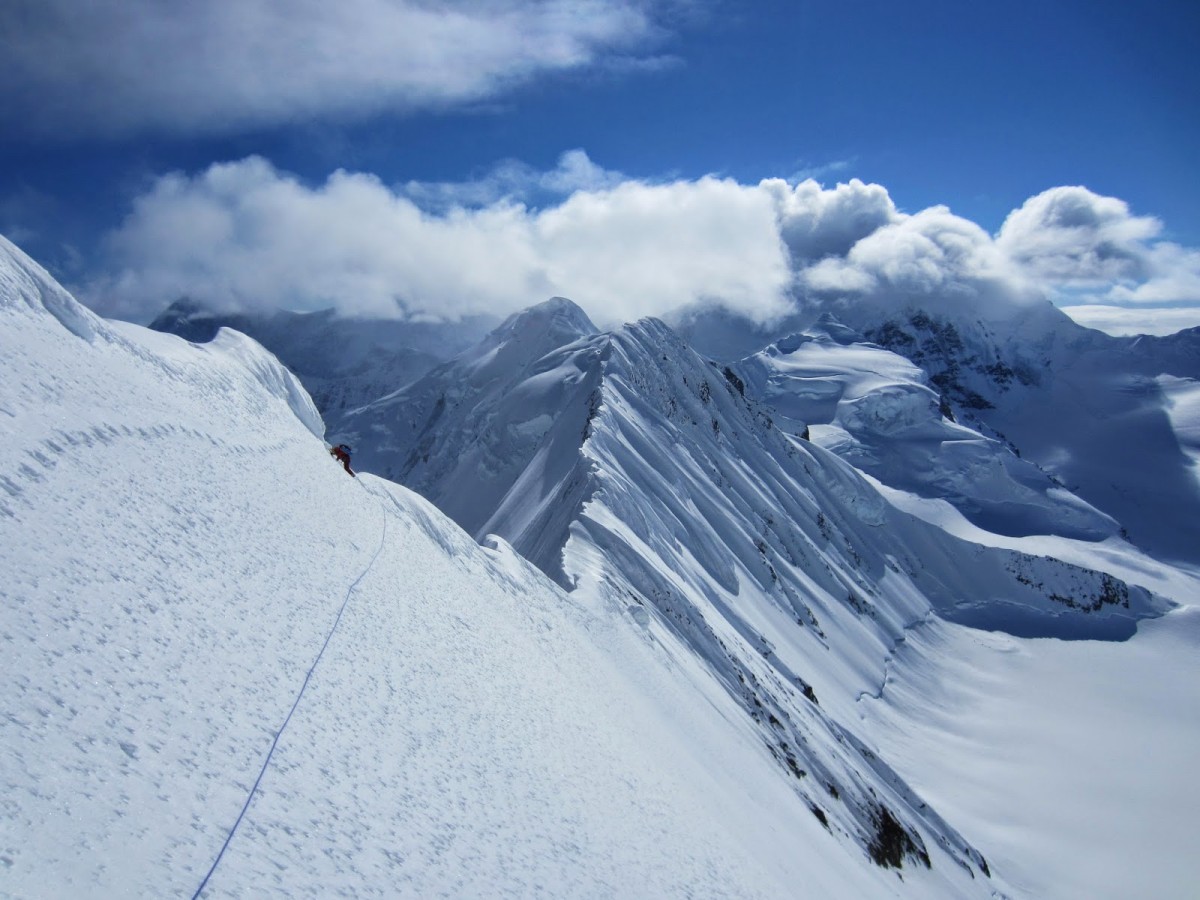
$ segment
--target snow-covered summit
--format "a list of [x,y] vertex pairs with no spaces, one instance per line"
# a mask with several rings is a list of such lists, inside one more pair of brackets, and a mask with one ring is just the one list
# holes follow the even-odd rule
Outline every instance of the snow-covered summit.
[[[604,340],[582,310],[568,299],[556,298],[510,317],[478,344],[406,386],[330,423],[332,435],[357,447],[356,464],[422,492],[478,540],[495,531],[514,541],[522,552],[551,574],[556,574],[557,546],[544,558],[518,536],[519,526],[495,527],[495,517],[524,520],[541,515],[565,515],[570,502],[555,486],[569,479],[587,419],[588,398],[595,389]],[[538,453],[544,464],[534,485],[529,484],[529,461]]]
[[535,339],[557,347],[579,337],[597,333],[597,329],[582,308],[569,299],[557,296],[513,314],[492,332],[487,342],[497,344]]

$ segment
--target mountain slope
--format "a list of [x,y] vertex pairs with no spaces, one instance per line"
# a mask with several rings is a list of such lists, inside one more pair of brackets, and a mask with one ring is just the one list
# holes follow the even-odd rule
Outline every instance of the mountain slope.
[[523,555],[561,582],[559,531],[546,539],[538,521],[553,517],[563,529],[574,516],[583,498],[577,451],[598,385],[596,362],[603,353],[604,340],[582,310],[569,301],[558,297],[511,317],[476,346],[435,369],[417,381],[343,417],[332,434],[357,446],[356,466],[404,484],[425,495],[478,540],[495,532],[515,542]]
[[248,335],[270,350],[302,383],[327,421],[391,392],[423,374],[439,362],[475,344],[496,322],[490,317],[475,316],[456,323],[416,322],[398,319],[353,319],[340,316],[330,310],[302,314],[281,310],[268,313],[219,313],[186,298],[175,301],[148,325],[151,329],[177,335],[193,342],[205,343],[213,339],[221,328],[228,327]]
[[997,311],[987,319],[973,308],[932,313],[915,306],[900,311],[841,306],[837,314],[872,341],[907,358],[926,371],[932,384],[955,410],[959,421],[985,430],[1018,448],[1023,458],[1037,464],[1086,501],[1121,523],[1133,541],[1154,555],[1195,564],[1200,561],[1200,482],[1197,472],[1195,385],[1200,381],[1200,329],[1165,337],[1116,338],[1079,326],[1048,304]]
[[[372,463],[427,494],[479,537],[494,530],[579,597],[624,606],[664,655],[689,673],[698,690],[740,707],[743,721],[794,778],[797,795],[823,820],[874,855],[886,830],[906,871],[925,862],[984,874],[983,859],[954,828],[914,795],[853,732],[861,697],[880,693],[894,647],[933,616],[1031,635],[1129,637],[1138,617],[1160,614],[1169,603],[1112,575],[1037,554],[969,542],[900,511],[839,458],[784,431],[788,421],[746,398],[746,386],[735,372],[704,362],[662,323],[649,319],[608,334],[595,334],[559,304],[554,313],[576,324],[555,337],[508,348],[509,334],[543,334],[544,306],[513,320],[477,350],[449,362],[403,392],[354,413],[360,435],[379,440]],[[475,379],[479,358],[494,362],[503,355],[515,364],[489,368],[487,380]]]
[[953,421],[952,405],[931,388],[926,374],[906,358],[874,345],[827,314],[805,331],[788,336],[734,366],[753,396],[762,398],[776,410],[809,426],[814,440],[889,486],[952,502],[969,520],[990,532],[1011,535],[1057,534],[1096,542],[1119,532],[1118,523],[1069,493],[1037,467],[1015,455],[1006,444]]
[[367,475],[352,481],[327,457],[311,402],[290,375],[256,344],[227,330],[205,346],[94,318],[6,241],[0,244],[0,422],[9,452],[0,466],[0,606],[3,790],[0,794],[0,893],[11,896],[188,895],[204,884],[204,896],[375,893],[421,896],[794,896],[798,885],[821,896],[987,896],[997,883],[942,861],[940,844],[929,847],[936,869],[906,868],[904,881],[872,864],[831,814],[832,834],[786,786],[792,780],[741,724],[720,692],[695,693],[693,660],[664,660],[620,609],[562,592],[500,543],[482,549],[419,497]]

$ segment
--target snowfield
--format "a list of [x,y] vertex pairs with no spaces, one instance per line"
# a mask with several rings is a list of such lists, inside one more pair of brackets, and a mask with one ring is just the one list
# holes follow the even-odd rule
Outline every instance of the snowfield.
[[[1191,770],[1200,754],[1200,582],[1192,571],[1161,564],[1098,525],[1092,540],[1023,528],[996,535],[958,506],[862,475],[829,451],[797,440],[653,320],[601,336],[563,300],[541,306],[490,343],[348,420],[417,455],[401,459],[470,524],[470,533],[417,493],[367,473],[351,480],[328,455],[321,418],[300,383],[255,341],[225,329],[206,345],[92,316],[3,237],[0,244],[0,556],[0,897],[255,896],[865,898],[1186,897],[1200,884],[1200,865],[1188,844],[1200,799]],[[1195,417],[1193,382],[1165,381],[1183,435]],[[1092,513],[1063,496],[1037,493],[1030,507]],[[916,382],[899,368],[862,392]],[[1063,601],[1104,595],[1091,613]]]
[[92,317],[10,244],[0,244],[0,420],[8,452],[0,472],[0,640],[4,648],[0,670],[0,895],[11,897],[192,896],[208,876],[203,896],[796,896],[900,896],[915,883],[928,895],[957,896],[969,877],[951,872],[915,872],[907,884],[834,838],[796,797],[766,750],[728,720],[729,711],[698,697],[627,620],[610,609],[582,607],[500,543],[483,549],[421,498],[367,475],[353,481],[328,457],[313,408],[292,377],[254,343],[230,331],[205,346]]

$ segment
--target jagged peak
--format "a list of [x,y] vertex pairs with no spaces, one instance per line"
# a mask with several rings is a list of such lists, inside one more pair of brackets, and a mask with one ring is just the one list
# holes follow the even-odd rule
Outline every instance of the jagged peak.
[[666,346],[693,355],[698,359],[715,362],[716,358],[712,357],[694,345],[690,337],[669,322],[657,317],[647,316],[632,322],[628,322],[611,332],[614,337],[630,339],[645,343],[649,342]]

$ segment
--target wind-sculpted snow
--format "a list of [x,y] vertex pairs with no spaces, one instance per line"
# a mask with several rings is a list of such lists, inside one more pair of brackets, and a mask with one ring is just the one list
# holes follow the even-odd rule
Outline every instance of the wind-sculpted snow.
[[1015,455],[1006,444],[952,421],[950,405],[929,386],[926,374],[905,358],[868,342],[827,315],[807,331],[781,340],[735,367],[752,393],[790,417],[809,426],[813,440],[888,485],[927,497],[946,498],[970,520],[990,532],[1008,535],[1057,534],[1087,540],[1102,540],[1119,532],[1118,523],[1065,490],[1040,469]]
[[[7,897],[189,896],[205,882],[204,896],[794,896],[796,884],[829,897],[896,896],[902,885],[854,854],[830,853],[823,825],[781,788],[786,778],[763,747],[747,741],[719,695],[701,702],[616,610],[563,592],[498,541],[482,549],[426,501],[368,475],[348,479],[311,432],[310,410],[265,353],[232,333],[203,348],[139,328],[102,322],[81,309],[17,250],[0,246],[0,424],[7,453],[0,467],[0,704],[0,895]],[[926,896],[960,896],[964,878],[931,875],[915,881]]]
[[1179,382],[1200,382],[1200,330],[1194,329],[1168,337],[1117,338],[1081,327],[1047,304],[1005,319],[984,321],[966,307],[957,315],[914,308],[872,319],[869,310],[843,310],[869,339],[920,365],[960,421],[1009,443],[1079,498],[1119,522],[1131,541],[1156,556],[1194,563],[1200,559],[1200,488],[1187,436],[1194,420],[1174,404]]
[[[1020,634],[1072,637],[1129,637],[1141,616],[1160,614],[1169,604],[1108,574],[965,540],[896,509],[862,475],[831,453],[798,437],[803,424],[751,400],[739,374],[701,359],[662,323],[650,319],[605,335],[577,326],[556,337],[537,326],[549,310],[537,307],[479,346],[390,398],[358,412],[360,435],[386,434],[374,464],[422,491],[480,538],[492,530],[579,597],[624,609],[654,647],[693,679],[696,690],[739,708],[744,726],[792,780],[795,796],[819,821],[882,865],[926,866],[987,877],[983,857],[848,730],[861,695],[878,695],[893,649],[932,615]],[[544,334],[541,340],[512,341],[512,336]]]
[[5,262],[0,268],[0,310],[30,314],[47,313],[52,316],[64,327],[80,338],[88,341],[104,329],[99,318],[79,304],[39,266],[27,257],[6,238],[0,234],[0,258]]

